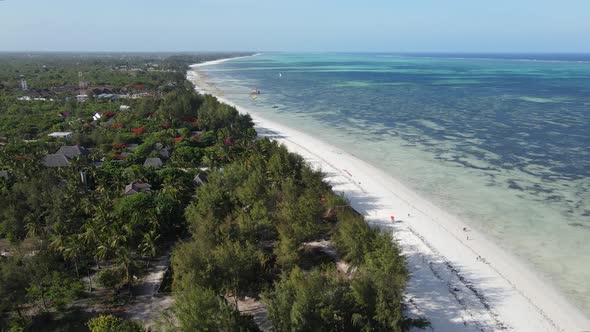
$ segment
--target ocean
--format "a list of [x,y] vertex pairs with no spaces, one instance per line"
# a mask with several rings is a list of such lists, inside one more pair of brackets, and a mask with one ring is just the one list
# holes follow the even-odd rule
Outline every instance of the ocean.
[[[224,97],[271,120],[313,135],[364,160],[388,173],[440,207],[452,213],[487,235],[500,246],[517,256],[559,289],[586,313],[590,314],[590,166],[590,55],[561,54],[264,54],[259,56],[237,59],[202,68],[216,93],[222,91]],[[259,95],[250,95],[252,89],[261,90]]]

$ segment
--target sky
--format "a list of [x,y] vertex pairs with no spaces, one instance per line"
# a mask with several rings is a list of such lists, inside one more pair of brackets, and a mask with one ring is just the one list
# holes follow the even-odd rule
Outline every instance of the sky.
[[586,0],[369,0],[256,0],[104,0],[100,1],[70,0],[0,0],[0,51],[152,51],[156,52],[201,51],[276,51],[299,52],[539,52],[590,53],[590,1]]

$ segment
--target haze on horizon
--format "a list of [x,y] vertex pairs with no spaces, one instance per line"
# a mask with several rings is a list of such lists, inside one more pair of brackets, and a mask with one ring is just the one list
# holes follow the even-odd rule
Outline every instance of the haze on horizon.
[[321,52],[335,51],[352,52],[538,52],[581,53],[590,52],[588,37],[590,33],[590,3],[586,0],[571,0],[566,3],[547,0],[500,0],[489,2],[466,0],[437,1],[433,0],[409,1],[370,0],[364,1],[340,0],[314,1],[310,0],[290,1],[262,0],[253,1],[235,0],[170,0],[166,1],[144,0],[86,2],[71,0],[0,0],[0,51],[235,51],[239,50]]

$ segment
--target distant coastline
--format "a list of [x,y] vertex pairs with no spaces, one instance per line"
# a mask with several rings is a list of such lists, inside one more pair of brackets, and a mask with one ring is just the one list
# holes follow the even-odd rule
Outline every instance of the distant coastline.
[[[388,208],[372,209],[363,208],[362,199],[351,199],[352,205],[366,214],[368,220],[386,227],[394,227],[394,232],[411,258],[409,264],[417,266],[411,274],[420,276],[422,283],[417,284],[410,282],[409,293],[416,302],[423,300],[422,306],[416,305],[416,310],[433,320],[434,326],[441,330],[451,330],[458,327],[449,325],[440,309],[424,309],[429,306],[424,293],[424,280],[454,284],[464,287],[461,294],[469,294],[467,304],[458,298],[456,293],[448,287],[436,290],[445,294],[444,299],[457,305],[454,318],[469,323],[470,328],[477,326],[485,330],[497,328],[503,324],[517,331],[564,330],[587,329],[590,325],[586,317],[560,294],[516,259],[504,252],[485,238],[483,234],[472,233],[473,237],[481,238],[476,245],[461,240],[463,227],[467,227],[456,218],[439,209],[412,192],[388,175],[346,153],[295,130],[264,119],[251,111],[240,107],[223,97],[221,93],[213,93],[223,102],[235,106],[242,112],[251,113],[261,132],[272,133],[280,141],[293,151],[302,154],[313,164],[320,165],[325,172],[337,174],[327,180],[339,184],[334,188],[350,197],[359,197],[359,191],[376,197]],[[200,86],[206,83],[199,72],[202,67],[221,63],[233,59],[224,59],[190,66],[198,72],[189,72],[188,77],[195,84],[197,91],[212,93],[211,89],[200,90]],[[383,225],[391,211],[399,211],[406,208],[413,225]],[[506,295],[504,299],[489,300],[489,291],[496,292],[500,290]],[[444,264],[461,267],[461,271],[457,270],[445,276],[449,271]],[[486,257],[491,264],[480,264],[478,257]],[[471,280],[488,280],[482,283],[475,282],[472,290],[469,286]],[[423,218],[417,217],[420,213],[424,214]],[[441,270],[435,267],[441,263]],[[535,326],[531,321],[539,321]],[[393,192],[388,192],[391,188],[395,188]]]
[[194,64],[189,67],[194,68],[195,68],[213,65],[220,64],[231,60],[235,60],[244,58],[248,58],[258,56],[262,54],[263,53],[255,53],[255,54],[243,56],[233,57],[215,60]]

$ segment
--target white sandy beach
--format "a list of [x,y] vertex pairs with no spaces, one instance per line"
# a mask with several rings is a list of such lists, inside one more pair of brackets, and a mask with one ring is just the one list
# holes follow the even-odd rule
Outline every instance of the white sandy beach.
[[[284,144],[290,151],[300,154],[313,166],[323,171],[336,192],[344,193],[355,209],[364,214],[368,222],[393,233],[407,259],[408,267],[411,275],[407,289],[406,302],[411,315],[424,316],[430,320],[434,331],[590,331],[590,321],[555,289],[516,258],[501,249],[467,224],[429,202],[389,175],[350,154],[294,129],[265,119],[254,113],[227,100],[212,86],[205,82],[203,73],[196,68],[188,73],[188,78],[195,84],[197,91],[216,95],[221,101],[234,106],[240,111],[251,115],[261,136],[268,136]],[[218,60],[193,66],[200,67],[224,61]],[[389,219],[393,214],[396,219],[395,223]]]

